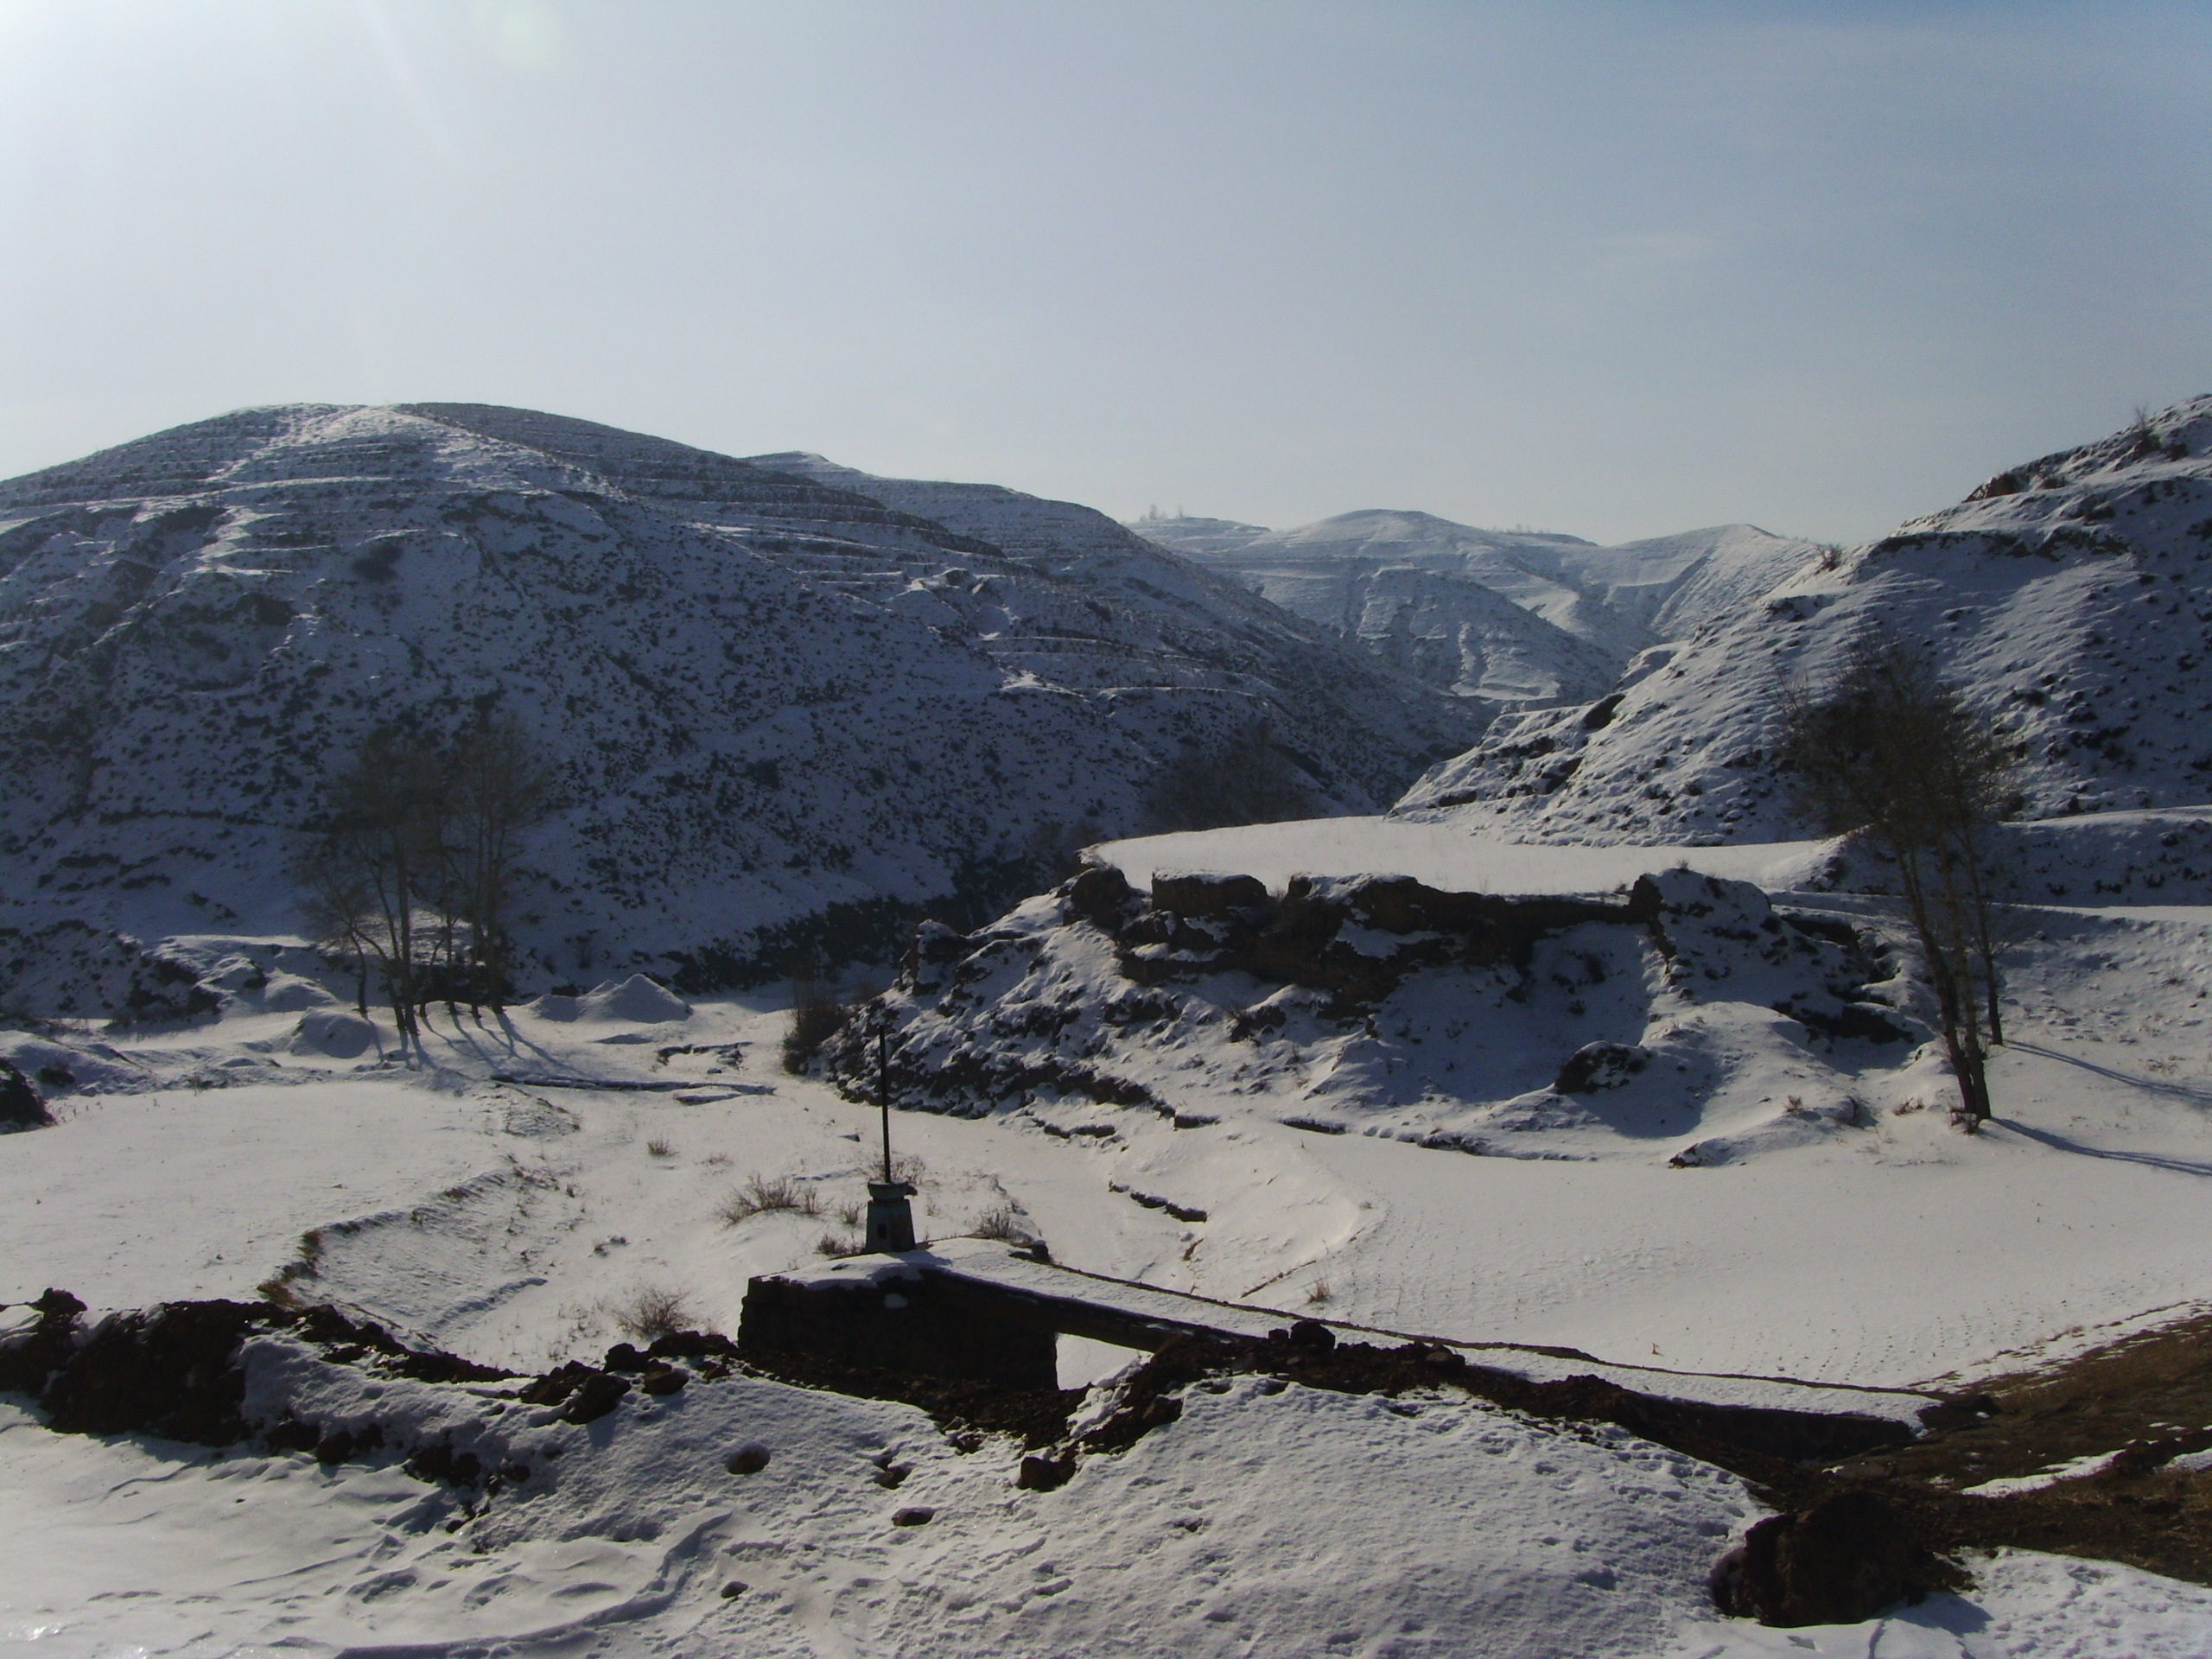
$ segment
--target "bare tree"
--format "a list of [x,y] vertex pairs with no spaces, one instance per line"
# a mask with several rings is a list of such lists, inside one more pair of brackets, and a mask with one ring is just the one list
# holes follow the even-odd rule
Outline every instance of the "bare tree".
[[418,937],[423,906],[435,880],[441,781],[435,752],[416,735],[385,728],[370,734],[328,790],[322,857],[345,869],[365,897],[371,922],[364,936],[378,958],[404,1052],[419,1052],[423,954]]
[[2006,932],[1993,895],[1987,832],[2001,811],[2012,764],[1990,721],[1970,709],[1917,645],[1876,635],[1855,645],[1826,690],[1785,690],[1779,764],[1794,779],[1801,803],[1827,833],[1863,832],[1890,860],[1936,998],[1944,1045],[1961,1093],[1961,1119],[1972,1130],[1990,1117],[1986,1052],[2002,1032],[1998,963]]
[[367,961],[377,961],[404,1051],[421,1052],[421,1017],[433,1000],[499,1007],[510,993],[514,958],[512,903],[521,880],[521,834],[545,810],[551,790],[551,772],[512,723],[493,719],[467,730],[450,744],[391,728],[372,733],[327,790],[323,813],[292,862],[311,925],[359,953],[365,1007]]
[[519,853],[522,833],[543,816],[552,792],[552,772],[513,721],[494,718],[466,731],[448,753],[440,842],[447,910],[457,925],[448,936],[465,941],[467,955],[456,966],[473,1007],[503,1006],[511,988],[513,964],[512,905],[520,875]]
[[364,1019],[368,1017],[367,987],[378,918],[371,887],[330,836],[318,835],[303,844],[291,861],[290,874],[300,893],[303,924],[310,938],[324,952],[339,954],[351,965],[356,979],[356,1009]]

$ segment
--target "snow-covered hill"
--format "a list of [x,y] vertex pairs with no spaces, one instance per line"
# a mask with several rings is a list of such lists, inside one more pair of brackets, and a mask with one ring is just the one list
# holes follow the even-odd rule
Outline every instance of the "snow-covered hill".
[[1401,810],[1507,818],[1519,833],[1576,841],[1766,839],[1793,830],[1767,757],[1780,685],[1821,679],[1853,641],[1878,628],[1932,645],[1945,671],[2008,733],[2021,760],[2025,817],[2200,804],[2212,794],[2212,397],[2181,404],[2113,436],[1999,474],[1957,505],[1909,523],[1891,536],[1850,552],[1830,551],[1766,589],[1755,557],[1739,577],[1716,577],[1681,620],[1705,619],[1676,641],[1643,652],[1605,698],[1586,706],[1522,714],[1499,720],[1476,749],[1440,767],[1406,797]]
[[[1348,654],[1332,632],[1298,625],[1293,614],[1201,563],[1164,550],[1094,509],[990,485],[879,477],[804,452],[749,457],[753,466],[797,475],[879,502],[982,540],[1037,570],[1076,584],[1138,614],[1154,618],[1171,649],[1211,656],[1232,640],[1265,658],[1268,680],[1287,702],[1340,706],[1353,720],[1391,734],[1394,753],[1427,741],[1438,720],[1433,704],[1421,706],[1427,723],[1402,732],[1395,728],[1408,717],[1408,678],[1426,679],[1393,671],[1369,677],[1344,672]],[[1481,723],[1482,712],[1462,710],[1461,718]],[[1059,677],[1074,683],[1070,667],[1055,664]]]
[[1362,511],[1280,532],[1215,519],[1146,518],[1131,526],[1146,537],[1236,575],[1288,609],[1343,630],[1379,657],[1453,693],[1524,709],[1589,700],[1603,693],[1634,653],[1685,632],[1780,580],[1813,556],[1811,546],[1740,524],[1606,548],[1563,534],[1478,530],[1420,512]]
[[1320,813],[1370,809],[1479,732],[1478,716],[1224,580],[1077,510],[988,490],[945,493],[945,511],[982,501],[958,529],[860,493],[605,427],[512,409],[425,406],[248,410],[0,485],[0,743],[10,776],[0,816],[0,995],[89,1014],[138,992],[174,1001],[161,969],[111,936],[283,932],[294,924],[281,862],[322,780],[380,722],[451,730],[474,710],[504,709],[560,764],[562,809],[531,847],[531,973],[556,980],[635,963],[697,986],[777,972],[797,939],[817,937],[831,954],[880,949],[907,906],[992,908],[1046,878],[1077,842],[1139,826],[1149,781],[1165,761],[1268,715]]

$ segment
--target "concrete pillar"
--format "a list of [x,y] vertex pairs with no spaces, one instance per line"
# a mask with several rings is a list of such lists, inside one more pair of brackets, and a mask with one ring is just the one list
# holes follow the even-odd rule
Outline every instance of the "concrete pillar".
[[866,1224],[866,1249],[871,1253],[896,1254],[916,1249],[916,1239],[910,1200],[918,1190],[906,1182],[868,1182],[869,1200]]

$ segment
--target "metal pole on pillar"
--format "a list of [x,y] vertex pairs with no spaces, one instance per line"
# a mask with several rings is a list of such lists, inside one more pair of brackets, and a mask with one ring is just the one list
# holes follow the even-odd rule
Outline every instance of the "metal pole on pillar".
[[886,1184],[892,1183],[893,1177],[889,1138],[890,1085],[887,1057],[887,1015],[879,1024],[878,1033],[879,1091],[881,1122],[883,1168],[882,1178]]
[[869,1182],[868,1243],[871,1249],[896,1253],[913,1249],[916,1245],[910,1200],[917,1189],[894,1178],[889,1137],[890,1082],[888,1062],[888,1010],[884,1010],[877,1031],[879,1100],[882,1129],[882,1179]]

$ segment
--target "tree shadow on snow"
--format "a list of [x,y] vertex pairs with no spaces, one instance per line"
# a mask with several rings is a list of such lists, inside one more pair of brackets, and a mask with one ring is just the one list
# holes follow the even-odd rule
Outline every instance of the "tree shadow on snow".
[[2200,1106],[2212,1107],[2212,1088],[2202,1084],[2171,1082],[2133,1074],[2030,1042],[2012,1039],[2006,1046],[2020,1052],[2072,1065],[2103,1077]]
[[479,1018],[473,1024],[465,1018],[455,1019],[450,1032],[438,1030],[426,1015],[424,1029],[448,1042],[454,1050],[466,1052],[482,1063],[497,1065],[527,1054],[551,1066],[560,1065],[553,1052],[524,1037],[512,1022],[505,1008],[492,1010],[499,1026],[497,1034]]
[[2093,1147],[2047,1130],[2032,1128],[2012,1119],[1993,1116],[1992,1122],[2054,1149],[2102,1160],[2126,1162],[2173,1172],[2212,1178],[2212,1163],[2186,1160],[2152,1154],[2129,1152]]

